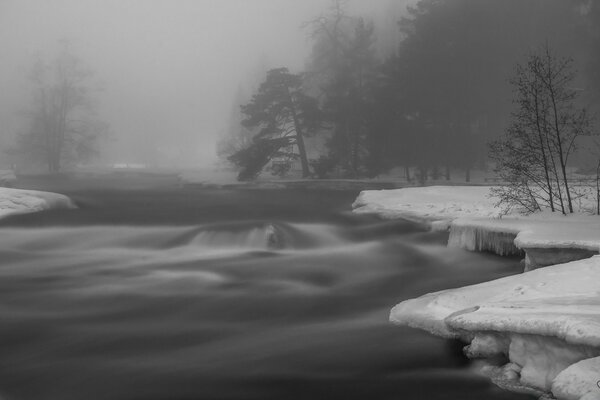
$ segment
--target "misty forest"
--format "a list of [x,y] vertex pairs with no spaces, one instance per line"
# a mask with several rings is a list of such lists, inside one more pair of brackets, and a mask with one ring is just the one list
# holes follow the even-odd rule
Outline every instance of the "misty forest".
[[159,400],[374,399],[599,400],[600,391],[600,1],[587,0],[0,0],[0,381],[0,400]]
[[[409,8],[407,14],[398,21],[398,30],[383,33],[394,37],[386,42],[399,43],[395,48],[380,49],[373,22],[359,15],[350,15],[340,2],[316,19],[305,23],[312,42],[312,50],[303,70],[293,73],[281,67],[269,70],[252,95],[238,100],[242,108],[236,114],[228,135],[219,144],[219,153],[240,168],[239,179],[253,179],[270,163],[272,174],[284,174],[298,160],[302,176],[352,178],[375,177],[395,167],[403,168],[406,179],[450,178],[451,171],[460,170],[468,182],[470,170],[489,168],[488,145],[507,129],[515,112],[517,84],[511,84],[511,79],[537,54],[548,54],[553,62],[568,58],[568,79],[557,83],[578,107],[594,109],[598,103],[598,23],[595,2],[539,1],[422,1]],[[592,154],[586,154],[580,167],[593,167]],[[590,136],[594,132],[588,129],[580,136]]]

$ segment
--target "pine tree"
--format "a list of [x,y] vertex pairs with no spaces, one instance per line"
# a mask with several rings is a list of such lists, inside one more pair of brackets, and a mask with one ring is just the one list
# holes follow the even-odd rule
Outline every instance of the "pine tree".
[[241,124],[247,128],[257,131],[249,146],[233,154],[229,160],[242,169],[238,178],[245,180],[254,178],[273,157],[282,154],[300,159],[303,177],[308,177],[310,173],[308,158],[305,145],[305,136],[312,134],[318,125],[319,111],[316,100],[304,93],[302,76],[290,73],[287,68],[277,68],[267,72],[266,78],[252,98],[250,102],[240,107],[245,117]]

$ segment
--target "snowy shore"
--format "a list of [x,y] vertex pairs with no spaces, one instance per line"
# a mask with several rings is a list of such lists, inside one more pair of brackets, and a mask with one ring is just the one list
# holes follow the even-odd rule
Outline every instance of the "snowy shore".
[[[597,254],[600,247],[600,217],[588,215],[567,216],[543,214],[525,217],[517,215],[500,216],[500,211],[494,208],[494,200],[488,197],[489,187],[428,187],[380,191],[363,191],[353,205],[357,213],[374,213],[386,218],[405,218],[425,223],[436,229],[450,229],[449,245],[476,251],[491,251],[501,255],[514,254],[525,249],[530,268],[547,266],[517,275],[477,285],[427,294],[401,303],[392,309],[390,320],[394,323],[422,329],[443,337],[459,338],[470,344],[465,349],[466,356],[493,360],[483,371],[498,385],[507,389],[539,395],[550,394],[557,399],[576,400],[600,400],[600,256],[582,259]],[[571,259],[582,260],[562,263]]]
[[495,199],[490,197],[490,186],[431,186],[390,190],[362,191],[353,205],[354,212],[376,214],[384,218],[403,218],[426,224],[435,230],[450,230],[449,246],[458,247],[473,251],[488,251],[501,255],[507,255],[527,253],[526,261],[528,269],[586,258],[598,253],[600,249],[600,217],[580,214],[565,216],[559,213],[542,213],[526,216],[515,214],[502,215],[502,211],[495,206]]
[[61,194],[31,190],[25,190],[0,187],[0,218],[13,214],[27,213],[50,209],[67,208],[75,208],[73,201],[69,198]]

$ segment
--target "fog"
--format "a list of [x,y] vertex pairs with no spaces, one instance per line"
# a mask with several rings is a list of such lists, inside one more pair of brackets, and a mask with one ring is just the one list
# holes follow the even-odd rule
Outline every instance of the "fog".
[[[11,147],[17,133],[27,128],[27,121],[22,112],[30,102],[31,86],[27,76],[37,56],[50,59],[57,53],[61,39],[68,40],[70,50],[92,69],[94,86],[99,89],[94,98],[94,108],[99,117],[110,124],[110,135],[102,144],[103,155],[95,162],[151,162],[163,165],[207,165],[216,160],[215,147],[219,132],[227,127],[236,91],[240,87],[251,87],[266,69],[285,66],[296,72],[304,65],[311,46],[307,30],[302,28],[302,24],[328,11],[330,0],[128,0],[1,0],[0,5],[0,48],[3,52],[0,67],[0,151]],[[390,0],[350,0],[347,5],[348,11],[381,21],[377,26],[393,30],[406,2]]]

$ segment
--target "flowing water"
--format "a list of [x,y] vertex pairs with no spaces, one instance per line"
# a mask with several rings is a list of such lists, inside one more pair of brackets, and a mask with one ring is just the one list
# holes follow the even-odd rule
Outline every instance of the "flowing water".
[[445,248],[445,234],[428,232],[409,221],[386,221],[351,215],[348,209],[357,192],[315,190],[163,189],[76,190],[69,194],[81,205],[78,210],[52,211],[8,218],[0,223],[0,398],[7,400],[184,399],[520,399],[530,398],[501,391],[476,374],[461,353],[461,343],[439,339],[421,331],[389,325],[388,310],[399,301],[431,291],[483,281],[519,272],[518,260]]

